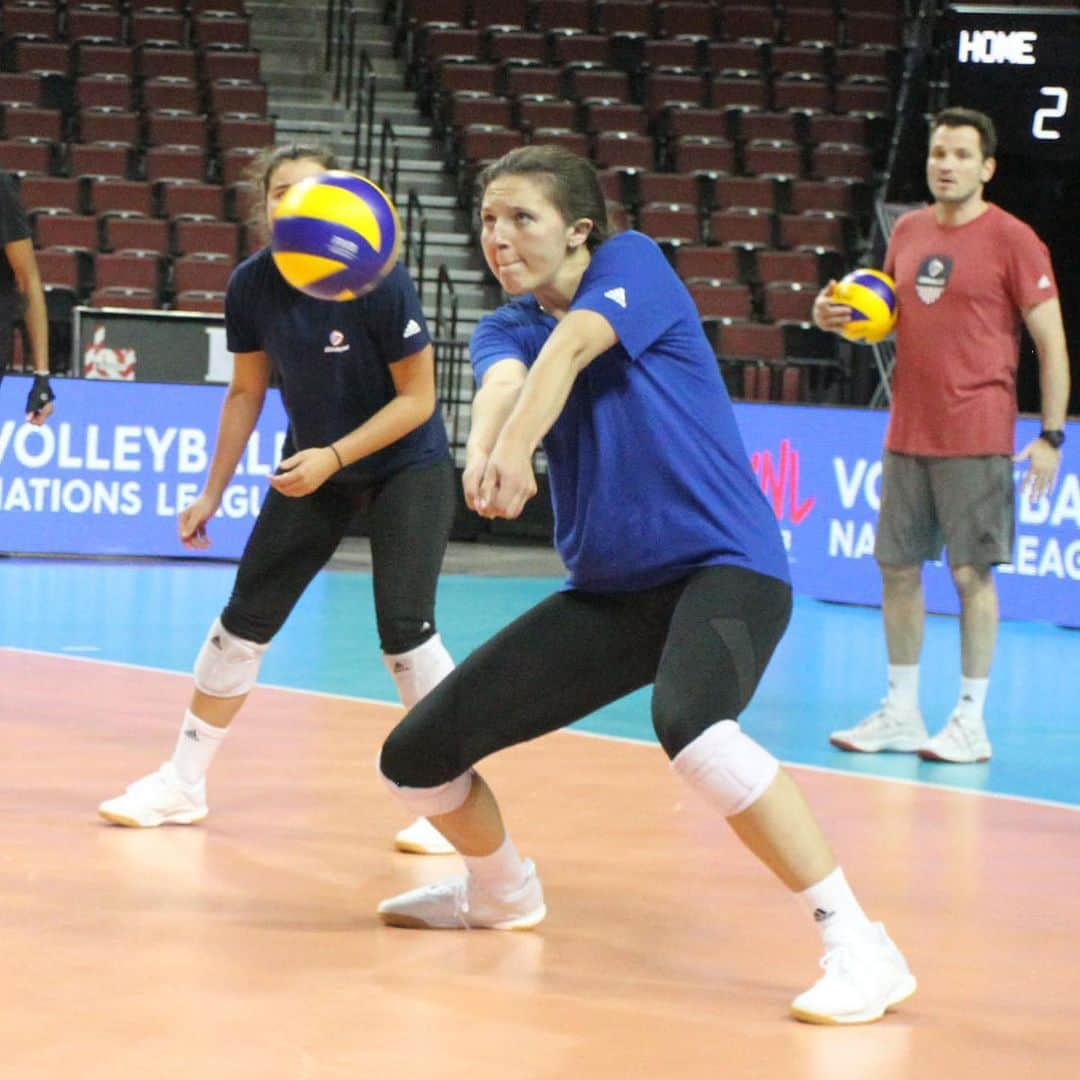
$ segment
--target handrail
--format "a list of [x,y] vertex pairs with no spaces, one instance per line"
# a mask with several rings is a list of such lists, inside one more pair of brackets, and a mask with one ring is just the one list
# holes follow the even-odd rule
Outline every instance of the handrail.
[[[342,102],[347,116],[354,106],[352,168],[370,172],[372,157],[376,86],[374,65],[366,48],[357,44],[357,20],[367,13],[354,4],[353,0],[327,0],[326,19],[326,41],[324,62],[326,71],[332,73],[332,97],[335,102]],[[367,136],[362,159],[361,153],[361,133],[366,121]]]
[[[442,339],[456,339],[457,331],[459,300],[446,264],[440,264],[436,274],[435,327],[435,337]],[[444,290],[450,313],[444,313]]]
[[[358,63],[357,84],[357,103],[355,120],[353,130],[353,168],[369,174],[372,166],[374,131],[374,119],[376,99],[376,81],[374,67],[366,49],[361,49]],[[363,161],[360,152],[362,127],[366,130]]]
[[[377,183],[390,197],[396,204],[400,159],[400,147],[392,124],[388,118],[384,118],[381,126],[377,178]],[[388,155],[391,159],[388,167],[387,161]]]
[[[326,17],[326,39],[324,61],[324,69],[328,72],[333,71],[333,86],[332,95],[335,101],[340,98],[344,76],[346,37],[346,25],[352,22],[354,12],[352,0],[327,0]],[[351,53],[349,59],[351,64]]]
[[427,238],[427,219],[418,195],[415,189],[410,188],[407,195],[404,248],[405,265],[412,271],[418,294],[422,303],[425,284],[425,269]]

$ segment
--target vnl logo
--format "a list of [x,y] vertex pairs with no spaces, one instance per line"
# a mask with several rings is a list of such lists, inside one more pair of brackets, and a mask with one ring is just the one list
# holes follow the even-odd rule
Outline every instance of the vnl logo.
[[957,58],[960,63],[985,64],[1035,65],[1037,61],[1034,50],[1039,36],[1034,31],[960,30],[957,46]]
[[799,489],[800,463],[800,452],[792,447],[790,440],[785,439],[781,441],[778,454],[774,456],[772,450],[756,451],[751,454],[751,467],[758,479],[759,485],[772,507],[778,521],[788,520],[794,525],[799,525],[811,512],[815,503],[815,496],[801,498]]

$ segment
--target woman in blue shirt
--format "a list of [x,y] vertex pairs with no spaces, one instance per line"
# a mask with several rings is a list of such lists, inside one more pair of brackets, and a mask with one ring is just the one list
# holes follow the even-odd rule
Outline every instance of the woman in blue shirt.
[[608,237],[604,199],[591,164],[559,148],[536,146],[515,150],[489,167],[479,179],[483,254],[511,301],[479,324],[470,343],[477,382],[464,483],[467,504],[485,517],[514,519],[537,490],[531,460],[541,440],[547,457],[558,549],[570,573],[565,588],[526,613],[470,656],[406,716],[384,744],[380,766],[385,779],[413,811],[426,815],[463,856],[468,874],[383,901],[378,913],[390,926],[524,929],[539,924],[547,911],[535,866],[519,856],[504,827],[496,801],[473,765],[491,752],[557,730],[639,687],[653,683],[653,725],[675,771],[723,814],[749,849],[804,900],[824,939],[826,975],[791,1005],[796,1018],[821,1023],[871,1022],[915,991],[915,980],[883,927],[865,916],[793,779],[737,724],[788,621],[792,602],[786,557],[776,520],[753,477],[722,379],[691,299],[653,241],[635,231]]
[[[231,723],[255,683],[262,655],[313,577],[335,553],[356,510],[369,510],[376,620],[384,659],[408,708],[454,667],[435,627],[435,587],[454,513],[453,470],[445,429],[435,396],[433,351],[419,300],[406,270],[400,263],[372,293],[342,304],[312,298],[286,284],[266,246],[238,266],[229,280],[226,302],[227,341],[235,366],[223,407],[214,454],[203,491],[179,516],[180,541],[194,550],[209,546],[208,527],[259,417],[272,374],[278,378],[289,423],[283,457],[242,556],[231,598],[211,628],[195,665],[195,687],[171,761],[100,806],[100,815],[117,824],[142,827],[199,821],[207,815],[205,774]],[[336,166],[331,155],[320,148],[290,145],[265,153],[257,178],[269,223],[276,205],[292,185]],[[418,821],[397,835],[399,849],[441,854],[453,849],[426,822]]]

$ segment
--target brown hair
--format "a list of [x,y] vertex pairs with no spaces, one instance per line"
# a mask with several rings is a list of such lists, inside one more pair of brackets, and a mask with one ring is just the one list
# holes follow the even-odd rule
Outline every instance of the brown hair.
[[535,176],[544,186],[546,196],[558,210],[567,225],[585,217],[593,222],[592,229],[586,241],[587,249],[592,252],[611,235],[605,200],[594,166],[586,159],[561,147],[550,145],[531,145],[512,150],[483,170],[477,181],[478,203],[491,182],[502,176],[525,175]]
[[247,223],[248,229],[254,229],[263,237],[266,232],[266,208],[268,192],[273,174],[283,162],[302,160],[314,160],[327,170],[339,168],[334,152],[322,145],[293,142],[275,147],[265,147],[253,158],[246,170],[246,179],[254,191]]
[[979,133],[981,153],[984,159],[994,157],[997,146],[996,130],[992,119],[986,114],[976,110],[959,107],[948,107],[938,112],[931,121],[931,133],[941,126],[954,128],[971,126]]

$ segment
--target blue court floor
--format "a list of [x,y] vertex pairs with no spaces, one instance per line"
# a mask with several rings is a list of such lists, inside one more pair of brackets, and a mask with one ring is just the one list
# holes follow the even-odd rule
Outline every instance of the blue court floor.
[[[832,729],[849,726],[875,707],[884,690],[885,652],[879,610],[827,604],[800,596],[790,628],[743,720],[745,728],[785,761],[811,767],[876,775],[899,781],[948,786],[1080,807],[1080,632],[1035,623],[1003,622],[986,710],[995,757],[985,765],[949,766],[925,763],[910,755],[852,755],[831,748],[827,736]],[[189,671],[208,626],[228,596],[235,568],[230,564],[181,561],[132,563],[0,558],[0,646],[183,672]],[[369,573],[332,568],[318,576],[265,658],[260,681],[282,687],[395,702],[396,696],[377,649]],[[438,624],[449,650],[460,659],[516,615],[559,586],[559,578],[446,574],[440,584]],[[942,725],[956,697],[959,675],[958,629],[955,618],[929,617],[922,669],[922,707],[931,731]],[[647,692],[641,691],[589,717],[577,726],[590,734],[653,742]]]

